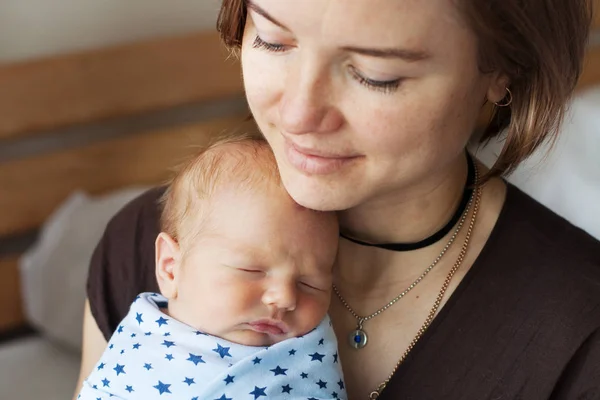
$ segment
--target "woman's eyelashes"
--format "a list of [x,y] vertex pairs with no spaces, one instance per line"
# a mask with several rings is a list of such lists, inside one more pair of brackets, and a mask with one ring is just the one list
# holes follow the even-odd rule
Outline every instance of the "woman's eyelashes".
[[[395,92],[400,86],[402,79],[397,79],[385,81],[377,80],[369,78],[363,75],[357,68],[350,66],[349,71],[353,79],[363,86],[368,88],[368,89],[388,94]],[[256,49],[260,49],[274,53],[280,53],[288,50],[290,46],[278,43],[273,43],[265,41],[256,34],[252,47]]]
[[258,49],[263,49],[267,51],[275,53],[282,52],[288,49],[288,46],[281,44],[267,42],[263,40],[260,36],[256,35],[252,47]]
[[387,94],[395,92],[399,87],[402,81],[399,77],[398,79],[384,81],[371,79],[362,75],[355,67],[349,65],[349,70],[353,78],[357,81],[362,85],[370,89],[382,92]]

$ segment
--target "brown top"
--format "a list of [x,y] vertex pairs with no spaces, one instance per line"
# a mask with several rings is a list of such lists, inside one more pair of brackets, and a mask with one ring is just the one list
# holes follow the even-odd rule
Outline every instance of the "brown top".
[[[401,366],[382,395],[381,400],[404,399],[474,399],[600,399],[600,243],[538,203],[513,186],[509,185],[506,202],[490,238],[473,266],[407,359]],[[128,311],[130,304],[139,292],[158,290],[154,269],[154,241],[158,231],[158,215],[157,200],[165,189],[157,188],[146,193],[129,204],[112,219],[92,258],[88,282],[88,295],[93,316],[107,340]]]

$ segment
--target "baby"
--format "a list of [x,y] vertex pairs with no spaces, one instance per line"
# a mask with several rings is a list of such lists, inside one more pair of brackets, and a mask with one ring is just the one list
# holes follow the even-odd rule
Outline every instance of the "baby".
[[134,301],[128,314],[110,340],[107,349],[84,384],[79,398],[89,400],[114,398],[129,399],[149,399],[168,398],[189,400],[280,399],[342,399],[346,397],[335,337],[327,314],[332,286],[332,267],[337,251],[338,229],[335,214],[308,210],[296,204],[282,186],[274,158],[266,142],[257,139],[241,138],[223,140],[205,150],[177,174],[163,198],[162,231],[156,239],[156,274],[161,294],[142,293]]

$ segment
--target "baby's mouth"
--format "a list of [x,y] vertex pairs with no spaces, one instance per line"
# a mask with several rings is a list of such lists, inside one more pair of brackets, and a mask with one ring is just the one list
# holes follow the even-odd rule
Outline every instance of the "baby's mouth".
[[290,331],[286,324],[281,321],[279,321],[268,319],[261,319],[249,323],[248,325],[252,328],[251,329],[261,333],[265,333],[278,336],[287,334]]

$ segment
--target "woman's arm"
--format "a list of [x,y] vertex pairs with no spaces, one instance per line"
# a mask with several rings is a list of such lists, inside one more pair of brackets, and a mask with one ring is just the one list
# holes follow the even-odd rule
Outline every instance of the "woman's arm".
[[93,317],[88,300],[86,299],[84,311],[83,324],[82,360],[81,363],[80,372],[73,399],[75,400],[81,389],[82,384],[85,379],[91,372],[94,366],[98,361],[103,353],[107,344],[106,340],[97,325]]
[[85,305],[83,327],[82,360],[79,379],[77,385],[75,399],[82,384],[102,355],[109,339],[119,322],[125,317],[134,298],[141,292],[158,291],[154,268],[154,242],[158,234],[159,216],[158,200],[164,192],[164,188],[155,188],[144,193],[122,208],[107,225],[103,236],[99,242],[91,258],[87,286],[87,299]]
[[600,327],[592,334],[586,340],[572,358],[570,362],[565,369],[559,382],[550,398],[551,400],[596,399],[600,399]]

